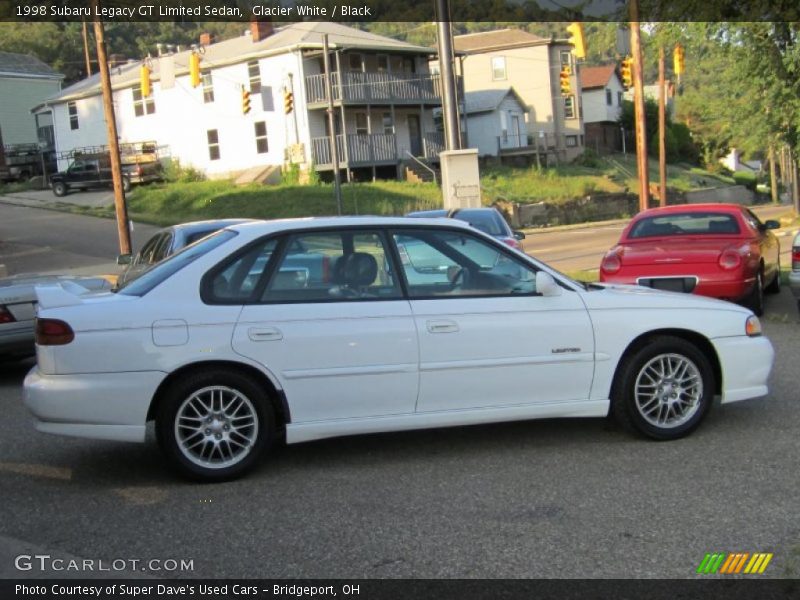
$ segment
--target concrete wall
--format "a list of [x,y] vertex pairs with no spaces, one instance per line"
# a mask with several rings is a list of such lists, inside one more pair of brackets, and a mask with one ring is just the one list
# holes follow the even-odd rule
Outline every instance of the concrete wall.
[[726,186],[728,187],[712,188],[685,192],[684,195],[686,203],[733,203],[751,206],[755,200],[755,193],[743,186]]
[[16,77],[0,77],[0,128],[4,144],[21,144],[38,143],[38,137],[34,115],[30,112],[32,108],[47,98],[55,95],[59,92],[61,85],[60,80]]

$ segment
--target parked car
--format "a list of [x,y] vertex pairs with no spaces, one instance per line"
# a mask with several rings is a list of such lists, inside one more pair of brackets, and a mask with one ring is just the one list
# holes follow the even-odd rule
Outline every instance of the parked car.
[[600,265],[600,281],[641,285],[657,289],[697,294],[742,303],[760,316],[763,312],[763,292],[776,293],[780,290],[780,247],[778,239],[770,230],[780,228],[780,223],[770,220],[763,223],[749,208],[733,204],[698,204],[671,206],[646,210],[634,217],[624,230],[618,243],[607,252]]
[[512,248],[523,249],[520,243],[526,236],[524,232],[513,230],[497,209],[488,207],[486,208],[475,208],[419,211],[410,213],[406,216],[414,218],[430,218],[441,217],[454,218],[468,223],[474,227],[500,240]]
[[789,280],[790,288],[795,298],[798,302],[798,308],[800,311],[800,232],[798,232],[794,238],[792,245],[792,267],[789,273]]
[[0,279],[0,359],[21,358],[35,354],[34,337],[34,322],[36,306],[35,284],[62,283],[70,287],[75,293],[80,294],[96,291],[110,290],[111,284],[107,279],[99,277],[59,276],[53,275],[20,274]]
[[[109,188],[113,186],[110,158],[104,154],[97,156],[88,156],[74,160],[66,171],[55,173],[49,177],[50,184],[54,194],[61,197],[75,189],[82,190]],[[163,168],[160,162],[156,161],[149,162],[121,164],[123,191],[130,191],[133,183],[143,183],[162,180],[163,176]]]
[[125,265],[125,268],[118,278],[117,285],[121,286],[138,276],[153,265],[183,248],[222,228],[247,221],[247,219],[220,219],[214,220],[198,221],[175,225],[159,231],[148,240],[136,254],[125,254],[117,256],[117,265]]
[[[143,442],[147,421],[154,421],[158,440],[169,464],[187,476],[209,482],[244,474],[278,440],[294,443],[338,436],[551,417],[604,417],[610,412],[631,429],[655,439],[675,439],[694,431],[718,396],[723,404],[765,395],[774,352],[753,312],[728,302],[637,287],[578,283],[459,220],[354,217],[251,222],[227,227],[165,259],[115,293],[80,297],[59,285],[38,286],[37,365],[25,379],[24,396],[38,431],[83,437]],[[410,240],[429,247],[424,265],[402,260],[399,245]],[[417,270],[453,276],[415,281]],[[515,275],[494,268],[507,260],[519,266]]]

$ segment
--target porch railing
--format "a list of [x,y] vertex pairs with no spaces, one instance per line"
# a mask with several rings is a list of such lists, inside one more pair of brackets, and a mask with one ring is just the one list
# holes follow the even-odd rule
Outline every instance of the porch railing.
[[[343,72],[340,78],[339,73],[331,73],[332,92],[334,101],[357,102],[389,102],[410,103],[430,101],[438,101],[441,96],[440,76],[429,74],[397,74],[378,72]],[[324,74],[306,76],[306,99],[309,104],[327,103]]]
[[[336,138],[338,156],[342,167],[349,166],[369,165],[395,162],[397,158],[395,134],[349,134],[345,135],[339,134]],[[327,166],[332,164],[330,142],[328,137],[312,138],[312,158],[316,166]]]

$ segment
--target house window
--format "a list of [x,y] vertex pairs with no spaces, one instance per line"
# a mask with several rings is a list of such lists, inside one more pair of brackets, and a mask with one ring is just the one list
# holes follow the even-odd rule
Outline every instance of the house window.
[[251,94],[261,93],[261,79],[260,66],[257,60],[247,62],[250,91]]
[[624,97],[623,92],[619,91],[617,94],[618,105],[621,106],[622,106],[623,100]]
[[133,100],[135,117],[138,117],[155,113],[155,104],[152,95],[146,98],[143,98],[140,85],[133,88]]
[[564,98],[565,105],[564,114],[565,119],[576,119],[575,100],[575,96],[571,95]]
[[507,78],[506,63],[506,58],[503,56],[498,56],[496,57],[492,57],[491,63],[492,71],[492,80],[504,80]]
[[212,76],[211,72],[206,72],[202,74],[203,97],[204,103],[210,103],[214,102],[214,93]]
[[613,98],[612,91],[609,89],[607,87],[605,91],[606,95],[606,104],[609,106],[613,106]]
[[389,59],[387,55],[377,55],[377,70],[380,72],[386,72],[390,70]]
[[211,130],[207,130],[207,136],[209,156],[209,160],[219,160],[221,155],[220,152],[220,146],[219,141],[218,130],[213,129]]
[[574,135],[569,135],[565,136],[565,141],[566,147],[577,147],[578,145],[578,136]]
[[71,130],[75,130],[79,129],[79,124],[77,107],[75,102],[68,102],[68,110],[70,122],[70,126]]
[[368,135],[368,124],[367,117],[366,113],[355,113],[356,129],[356,135]]
[[508,142],[508,118],[506,112],[500,112],[500,117],[501,135],[504,142]]
[[383,115],[383,128],[384,134],[390,135],[394,133],[394,124],[392,120],[391,113],[385,112]]
[[268,151],[267,133],[266,124],[264,121],[254,123],[255,136],[257,153],[267,153]]
[[562,67],[572,67],[572,53],[569,51],[560,51],[560,62]]
[[349,70],[354,71],[363,71],[363,59],[362,55],[358,54],[348,54],[348,62]]

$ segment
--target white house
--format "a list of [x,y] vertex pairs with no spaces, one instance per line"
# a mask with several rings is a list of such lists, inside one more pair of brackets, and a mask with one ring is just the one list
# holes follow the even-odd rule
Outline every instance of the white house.
[[[284,166],[290,160],[305,169],[333,172],[326,117],[327,101],[323,72],[323,34],[329,37],[336,133],[340,167],[353,177],[370,177],[377,173],[395,176],[408,155],[438,157],[442,138],[433,125],[432,108],[440,106],[439,79],[428,72],[428,61],[432,50],[334,23],[297,22],[273,29],[269,22],[253,22],[245,35],[213,44],[205,35],[200,46],[201,85],[192,88],[189,75],[191,49],[146,60],[151,69],[152,94],[143,99],[140,83],[141,60],[112,68],[112,84],[120,142],[157,141],[161,155],[169,155],[214,177],[230,176],[261,167]],[[66,89],[43,103],[38,111],[53,111],[57,151],[107,144],[99,78],[97,74]],[[243,114],[243,92],[250,92],[250,112]],[[292,94],[292,110],[286,112],[287,94]]]
[[510,87],[505,89],[474,90],[464,93],[464,117],[467,143],[469,147],[478,149],[479,156],[498,156],[504,151],[528,147],[528,135],[526,123],[526,108],[524,102],[514,90]]
[[51,123],[43,117],[38,123],[31,111],[32,108],[46,98],[58,93],[64,76],[58,73],[34,56],[4,52],[0,52],[0,130],[2,134],[3,143],[8,145],[46,143],[52,140]]
[[[454,36],[454,48],[461,56],[461,71],[465,92],[492,89],[507,90],[512,86],[525,106],[527,134],[541,140],[544,147],[562,159],[571,160],[583,152],[583,124],[580,103],[580,84],[571,44],[566,40],[539,37],[519,29],[498,30]],[[560,88],[560,74],[563,67],[570,68],[570,93],[563,95]]]
[[763,167],[762,162],[758,160],[744,161],[741,159],[742,155],[741,151],[735,148],[732,148],[727,155],[719,160],[720,164],[726,167],[730,172],[742,172],[759,173]]
[[598,151],[617,151],[621,149],[621,132],[618,122],[624,97],[624,88],[614,63],[607,65],[590,67],[582,66],[579,72],[580,76],[584,126],[586,147]]

